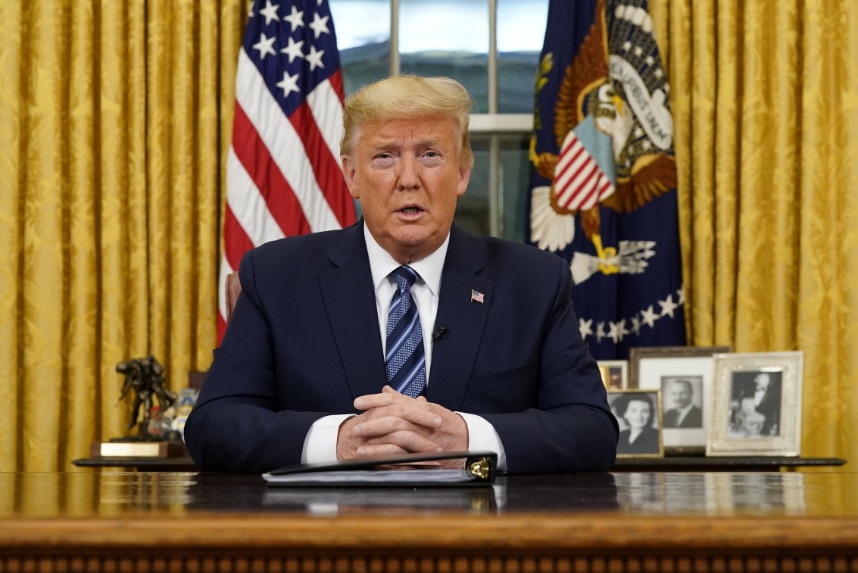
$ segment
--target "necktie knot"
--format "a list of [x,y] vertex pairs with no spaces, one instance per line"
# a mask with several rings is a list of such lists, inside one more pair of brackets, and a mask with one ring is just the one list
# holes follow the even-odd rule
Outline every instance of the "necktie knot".
[[410,290],[411,286],[416,282],[418,275],[410,266],[404,265],[394,270],[390,275],[397,285],[400,291]]

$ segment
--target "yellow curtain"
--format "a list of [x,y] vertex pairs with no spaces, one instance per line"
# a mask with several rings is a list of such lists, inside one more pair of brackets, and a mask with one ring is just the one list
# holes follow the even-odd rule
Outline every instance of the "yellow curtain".
[[[215,340],[215,302],[225,157],[231,126],[235,63],[247,8],[245,0],[7,1],[0,1],[0,280],[0,471],[71,470],[71,459],[86,456],[91,441],[124,434],[130,411],[127,402],[117,404],[122,378],[113,370],[120,360],[152,353],[166,366],[170,388],[184,387],[188,371],[207,368]],[[804,350],[803,455],[840,456],[858,464],[858,440],[852,439],[852,422],[858,415],[858,353],[850,351],[856,338],[858,261],[858,4],[852,0],[649,0],[670,78],[675,128],[690,344],[728,344],[738,351]]]
[[114,369],[118,361],[151,353],[166,366],[170,388],[186,387],[188,370],[207,369],[215,341],[219,216],[224,161],[231,125],[235,61],[248,5],[242,0],[135,0],[90,2],[68,1],[0,2],[0,242],[0,385],[0,471],[70,471],[72,458],[87,457],[91,441],[125,435],[131,411],[127,400],[117,404],[123,379]]
[[650,0],[656,30],[667,54],[678,158],[681,230],[691,343],[702,346],[728,344],[739,352],[802,350],[804,355],[802,455],[809,456],[839,456],[858,464],[858,442],[852,421],[858,416],[858,352],[854,352],[858,330],[858,182],[858,4],[852,0],[722,0],[710,3],[691,0]]

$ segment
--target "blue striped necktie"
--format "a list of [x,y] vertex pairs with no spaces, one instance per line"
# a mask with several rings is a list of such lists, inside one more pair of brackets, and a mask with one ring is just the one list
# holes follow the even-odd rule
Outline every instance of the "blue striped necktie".
[[400,266],[389,275],[398,284],[390,306],[387,324],[387,338],[385,364],[388,384],[401,393],[416,398],[424,391],[426,384],[425,356],[420,318],[410,289],[418,276],[416,272],[408,266]]

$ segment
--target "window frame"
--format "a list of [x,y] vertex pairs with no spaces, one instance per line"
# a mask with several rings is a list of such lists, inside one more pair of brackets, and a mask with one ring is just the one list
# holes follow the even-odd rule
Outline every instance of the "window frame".
[[[489,235],[501,238],[504,234],[503,192],[500,175],[501,159],[501,135],[517,134],[526,137],[533,131],[533,116],[529,114],[499,113],[499,91],[497,29],[497,16],[498,0],[487,0],[489,19],[489,45],[487,69],[488,114],[470,114],[470,133],[489,136],[488,214]],[[401,71],[399,37],[400,0],[390,0],[391,27],[390,32],[390,53],[389,72],[391,76],[399,75]]]

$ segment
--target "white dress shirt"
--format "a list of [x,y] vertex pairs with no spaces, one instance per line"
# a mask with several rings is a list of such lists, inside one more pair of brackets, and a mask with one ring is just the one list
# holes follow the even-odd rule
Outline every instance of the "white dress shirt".
[[[420,275],[411,290],[420,317],[426,361],[426,377],[428,385],[431,367],[434,325],[437,313],[442,272],[449,241],[449,234],[441,247],[427,257],[408,265]],[[364,232],[376,298],[376,302],[382,346],[379,350],[383,359],[385,354],[387,318],[389,307],[397,285],[388,275],[400,265],[393,257],[378,244],[364,224]],[[319,419],[312,425],[306,436],[302,456],[302,463],[315,463],[336,461],[336,445],[339,427],[342,422],[355,414],[327,415]],[[492,425],[480,416],[459,412],[467,424],[469,435],[468,449],[474,451],[490,451],[498,453],[498,469],[503,471],[506,467],[504,450],[500,439]]]

